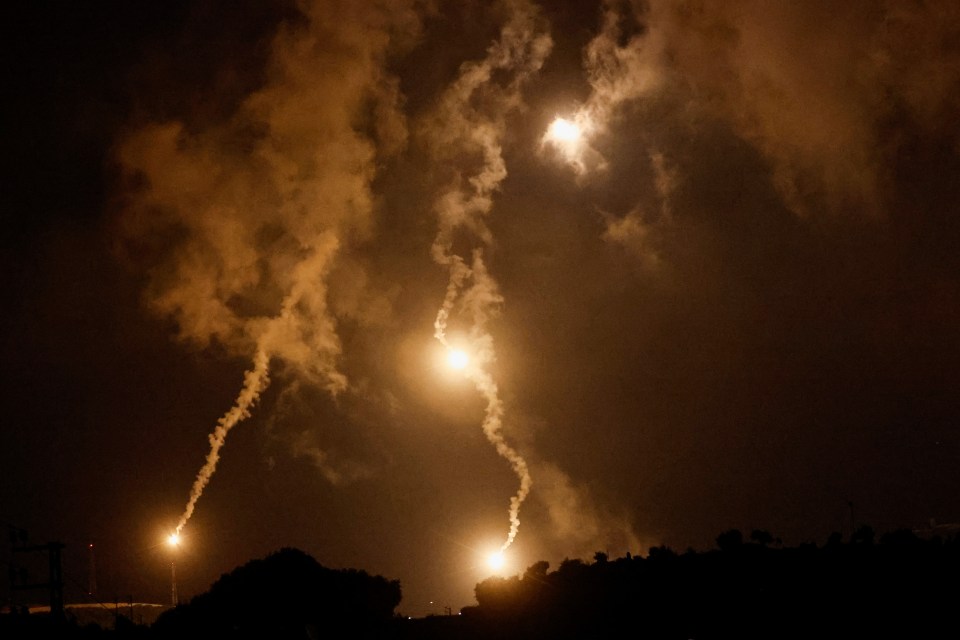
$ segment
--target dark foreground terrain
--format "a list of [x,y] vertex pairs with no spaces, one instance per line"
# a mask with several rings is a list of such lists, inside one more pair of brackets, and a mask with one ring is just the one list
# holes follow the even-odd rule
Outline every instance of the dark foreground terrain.
[[409,620],[394,614],[401,600],[401,583],[361,571],[326,569],[302,551],[287,548],[244,565],[218,579],[207,592],[163,614],[150,626],[135,624],[121,615],[106,627],[37,615],[0,615],[0,638],[54,637],[73,638],[359,638],[409,639],[668,638],[883,638],[958,637],[960,622],[956,609],[960,592],[960,539],[952,536],[922,538],[909,531],[890,532],[878,538],[865,526],[846,542],[836,533],[823,545],[782,546],[765,531],[754,531],[746,541],[740,531],[729,531],[717,537],[717,550],[679,553],[664,547],[650,549],[648,555],[611,559],[599,551],[590,562],[566,559],[552,572],[547,562],[534,563],[520,576],[487,579],[476,586],[477,604],[453,615]]

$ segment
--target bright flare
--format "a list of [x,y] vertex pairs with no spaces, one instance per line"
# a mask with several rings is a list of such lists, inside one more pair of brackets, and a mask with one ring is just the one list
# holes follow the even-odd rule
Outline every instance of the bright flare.
[[575,123],[565,119],[557,117],[550,126],[548,132],[548,137],[552,140],[561,143],[575,143],[581,138],[582,134],[581,128]]
[[497,552],[490,554],[487,559],[487,563],[490,569],[497,572],[503,569],[506,563],[506,560],[503,551],[497,551]]
[[464,351],[456,349],[452,349],[448,352],[447,359],[448,364],[452,369],[463,370],[469,363],[469,356]]
[[168,536],[167,541],[170,546],[177,546],[180,542],[180,536],[176,533],[172,533]]
[[578,113],[574,119],[556,118],[545,131],[540,144],[552,147],[567,163],[573,166],[578,173],[583,173],[587,171],[588,159],[597,154],[590,147],[587,139],[593,131],[593,126],[589,118],[583,113]]

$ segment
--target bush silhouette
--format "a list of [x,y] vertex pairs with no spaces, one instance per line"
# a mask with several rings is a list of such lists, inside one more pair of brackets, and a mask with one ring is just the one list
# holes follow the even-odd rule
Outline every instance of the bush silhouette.
[[152,628],[162,637],[197,637],[201,635],[219,638],[301,638],[327,636],[330,631],[348,632],[351,637],[380,637],[401,599],[400,583],[355,570],[333,570],[324,567],[306,553],[296,549],[285,548],[262,559],[249,562],[218,579],[207,592],[162,615]]

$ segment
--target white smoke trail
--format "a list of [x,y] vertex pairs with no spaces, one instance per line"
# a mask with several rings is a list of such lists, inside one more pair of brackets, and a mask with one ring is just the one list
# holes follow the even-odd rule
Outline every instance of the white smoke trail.
[[517,493],[511,497],[509,511],[510,531],[500,550],[505,550],[513,543],[519,528],[519,509],[531,490],[532,478],[525,459],[507,443],[502,433],[504,408],[498,392],[498,386],[484,366],[495,361],[493,338],[485,327],[492,311],[496,311],[502,299],[495,283],[489,275],[479,249],[474,252],[471,274],[473,286],[464,293],[463,303],[473,317],[473,325],[470,332],[470,342],[477,365],[468,367],[465,373],[484,397],[487,402],[482,428],[486,437],[495,447],[498,454],[509,462],[520,483]]
[[[435,338],[445,346],[449,347],[446,337],[446,328],[450,313],[464,282],[470,275],[470,270],[459,256],[449,256],[443,255],[444,260],[448,260],[450,277],[445,298],[438,313],[434,324],[435,330]],[[440,259],[438,262],[444,263]]]
[[[501,31],[499,40],[488,49],[486,58],[476,63],[465,64],[458,78],[443,95],[439,108],[426,130],[439,160],[449,152],[471,154],[480,165],[457,176],[434,204],[440,227],[431,251],[434,260],[449,270],[449,280],[445,296],[434,323],[436,340],[448,347],[446,332],[452,313],[459,307],[468,315],[471,362],[465,373],[488,403],[481,428],[500,456],[509,462],[520,483],[517,493],[511,498],[509,510],[510,530],[500,550],[505,550],[513,543],[519,528],[519,509],[531,490],[532,481],[526,461],[503,437],[504,408],[496,383],[487,368],[496,358],[492,337],[487,328],[488,320],[496,314],[502,301],[497,285],[484,266],[482,246],[493,242],[484,220],[492,208],[492,198],[507,174],[501,148],[507,115],[522,106],[521,89],[525,81],[542,66],[553,44],[536,7],[525,0],[505,2],[509,16]],[[459,230],[466,230],[480,246],[473,249],[470,264],[453,250],[454,233]],[[490,81],[494,72],[500,72],[510,80],[500,84]]]
[[[196,504],[216,469],[220,451],[230,430],[240,422],[250,416],[250,410],[269,383],[268,371],[271,354],[279,356],[287,363],[300,366],[302,370],[319,369],[311,375],[322,381],[333,396],[347,387],[346,377],[336,369],[332,363],[316,357],[334,329],[325,327],[326,310],[325,289],[322,284],[339,245],[331,233],[323,233],[315,242],[315,248],[308,258],[303,258],[294,269],[294,283],[281,305],[281,312],[264,326],[253,361],[253,369],[245,373],[244,384],[233,407],[220,419],[214,431],[209,437],[211,449],[192,486],[188,502],[176,528],[176,533],[180,532],[192,515]],[[314,349],[310,347],[318,338],[310,332],[316,326],[323,337]],[[305,319],[302,309],[316,307]]]
[[256,354],[253,361],[253,368],[245,373],[243,387],[233,407],[220,418],[214,432],[209,435],[211,449],[191,488],[189,499],[184,511],[176,527],[176,533],[179,534],[193,514],[196,504],[215,471],[220,455],[220,450],[223,446],[229,431],[241,421],[249,417],[251,408],[269,383],[268,369],[269,365],[269,355],[261,348]]

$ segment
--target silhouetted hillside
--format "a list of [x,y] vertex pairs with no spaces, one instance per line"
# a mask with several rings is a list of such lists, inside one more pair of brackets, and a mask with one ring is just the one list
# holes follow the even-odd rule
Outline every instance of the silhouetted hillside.
[[254,560],[223,576],[213,584],[209,591],[162,615],[152,628],[159,637],[172,638],[197,637],[222,638],[297,638],[340,637],[366,638],[383,637],[394,610],[401,600],[400,582],[354,570],[334,570],[323,567],[303,551],[285,548],[260,560]]
[[793,548],[770,546],[773,537],[758,531],[747,544],[738,530],[719,535],[717,550],[678,554],[664,547],[651,549],[647,558],[626,556],[612,561],[599,552],[590,564],[577,560],[565,560],[553,573],[546,562],[535,563],[520,577],[487,579],[476,586],[477,607],[465,608],[462,638],[722,638],[901,638],[928,637],[948,631],[956,636],[960,541],[922,540],[907,530],[889,533],[875,544],[872,531],[864,527],[846,544],[836,534],[822,548],[810,543]]
[[894,531],[876,539],[872,530],[864,526],[846,542],[836,533],[821,547],[811,543],[785,548],[766,531],[754,531],[747,542],[736,529],[717,536],[717,549],[679,554],[666,547],[651,548],[646,557],[633,556],[611,559],[598,551],[592,561],[565,559],[553,572],[544,560],[531,565],[521,576],[488,578],[476,586],[477,606],[464,608],[459,615],[408,620],[393,615],[401,598],[400,583],[357,570],[329,570],[301,551],[286,548],[263,559],[250,562],[219,578],[209,591],[166,613],[149,629],[121,619],[114,632],[68,624],[57,626],[43,617],[0,616],[0,637],[123,638],[372,638],[388,640],[546,640],[626,638],[663,639],[924,638],[957,636],[956,604],[960,595],[960,537],[922,539],[909,531]]

